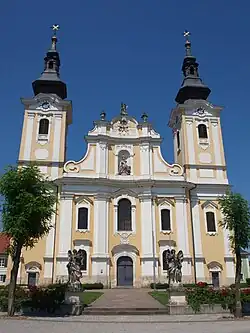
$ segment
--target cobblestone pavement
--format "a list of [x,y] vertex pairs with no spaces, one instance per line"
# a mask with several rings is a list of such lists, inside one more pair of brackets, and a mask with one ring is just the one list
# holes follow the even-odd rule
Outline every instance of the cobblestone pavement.
[[50,320],[45,321],[43,320],[30,320],[24,319],[20,320],[16,319],[6,319],[2,318],[0,321],[0,333],[34,333],[32,332],[41,333],[70,333],[68,332],[80,333],[84,332],[89,333],[150,333],[195,333],[249,333],[250,324],[248,320],[236,321],[212,322],[194,322],[186,323],[182,322],[162,323],[153,322],[149,323],[142,322],[138,323],[124,322],[111,323],[89,322],[58,321]]
[[153,290],[143,289],[109,289],[104,292],[104,294],[93,303],[92,303],[91,307],[96,308],[154,308],[164,308],[164,306],[157,301],[151,296],[147,293]]

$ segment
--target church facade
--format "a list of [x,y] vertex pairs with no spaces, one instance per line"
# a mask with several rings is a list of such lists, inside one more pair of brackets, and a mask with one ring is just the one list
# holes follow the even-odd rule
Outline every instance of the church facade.
[[59,54],[56,48],[57,38],[54,34],[52,38],[52,45],[45,58],[45,69],[40,78],[33,82],[34,97],[22,100],[24,107],[24,119],[19,158],[20,166],[36,162],[43,173],[56,182],[58,194],[57,212],[52,219],[53,227],[45,238],[39,241],[33,249],[23,251],[18,276],[19,283],[42,284],[67,280],[67,272],[68,250],[83,249],[84,261],[82,267],[82,282],[102,282],[107,287],[128,286],[139,287],[149,285],[152,281],[167,282],[167,276],[165,256],[168,249],[182,250],[184,255],[182,271],[183,281],[188,283],[204,281],[218,285],[225,285],[234,282],[234,258],[228,240],[228,233],[219,226],[219,222],[222,218],[218,203],[218,197],[226,192],[229,186],[228,182],[222,137],[220,115],[222,108],[208,101],[210,90],[202,81],[199,75],[196,59],[191,53],[191,43],[187,38],[185,46],[186,52],[182,68],[184,76],[182,85],[176,96],[176,105],[170,114],[169,125],[173,132],[174,156],[174,165],[165,161],[161,152],[161,135],[154,130],[145,113],[139,121],[133,117],[126,105],[122,103],[115,118],[108,120],[104,111],[86,136],[87,150],[80,161],[66,160],[66,144],[68,127],[72,122],[72,104],[67,98],[66,84],[59,77],[60,61]]

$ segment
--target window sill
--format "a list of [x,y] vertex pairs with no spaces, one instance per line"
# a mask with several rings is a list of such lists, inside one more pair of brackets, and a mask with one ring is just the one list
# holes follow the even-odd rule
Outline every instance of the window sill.
[[207,232],[206,234],[210,236],[215,236],[219,234],[215,231],[213,232]]
[[76,229],[77,232],[84,233],[90,232],[90,230],[88,229]]
[[168,235],[172,233],[172,230],[161,230],[160,233],[164,234],[168,234]]

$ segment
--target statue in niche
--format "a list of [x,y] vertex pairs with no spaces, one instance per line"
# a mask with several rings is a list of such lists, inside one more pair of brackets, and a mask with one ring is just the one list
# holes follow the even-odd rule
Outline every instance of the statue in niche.
[[122,154],[119,162],[118,173],[120,175],[130,175],[131,173],[131,168],[127,163],[128,156],[125,155],[127,154]]
[[68,253],[68,262],[67,266],[68,272],[68,282],[69,288],[75,291],[80,290],[81,290],[81,284],[80,280],[82,276],[81,268],[85,259],[84,250],[78,250],[78,252],[75,248],[73,251],[69,250]]
[[181,283],[182,279],[182,268],[183,256],[183,252],[180,250],[176,255],[176,251],[173,249],[171,250],[169,249],[165,251],[165,257],[164,259],[167,265],[168,278],[169,282],[177,283]]

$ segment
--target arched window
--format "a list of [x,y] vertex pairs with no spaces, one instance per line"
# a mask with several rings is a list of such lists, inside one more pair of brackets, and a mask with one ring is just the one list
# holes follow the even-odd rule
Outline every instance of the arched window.
[[39,134],[43,134],[44,135],[48,134],[49,128],[49,120],[44,118],[40,120],[39,125]]
[[82,207],[78,209],[78,229],[81,230],[87,230],[88,228],[88,208]]
[[121,199],[118,204],[118,231],[132,231],[131,209],[131,202],[127,199]]
[[212,212],[206,212],[206,218],[207,228],[207,232],[216,232],[215,216],[216,215]]
[[167,256],[167,250],[164,250],[162,254],[162,264],[163,270],[167,270],[168,267],[166,258]]
[[162,231],[170,231],[171,229],[171,225],[170,210],[168,209],[162,209],[161,212],[161,227]]
[[177,148],[180,149],[180,134],[178,130],[177,133]]
[[202,124],[198,125],[198,130],[199,138],[206,139],[208,138],[207,128],[205,124]]
[[81,271],[86,271],[87,269],[87,252],[83,249],[81,249],[79,250],[81,258],[81,263],[80,267]]

